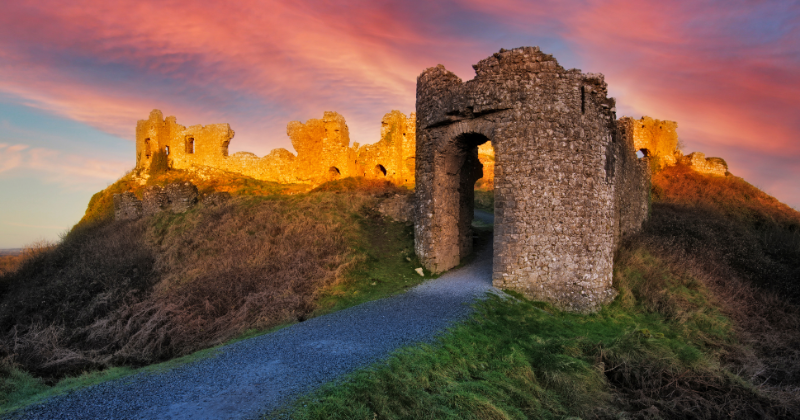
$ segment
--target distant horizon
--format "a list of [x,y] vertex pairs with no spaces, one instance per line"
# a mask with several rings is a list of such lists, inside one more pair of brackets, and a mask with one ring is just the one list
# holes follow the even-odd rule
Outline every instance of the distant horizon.
[[116,180],[135,165],[133,137],[136,123],[158,108],[184,126],[229,123],[236,133],[229,152],[247,151],[262,156],[279,147],[293,150],[285,129],[287,122],[321,118],[324,111],[337,111],[347,120],[352,143],[369,144],[379,141],[381,116],[395,109],[407,114],[414,112],[416,77],[426,68],[441,64],[466,81],[473,78],[472,65],[502,49],[533,45],[554,56],[563,67],[604,74],[611,96],[617,99],[617,115],[676,121],[687,154],[696,151],[726,160],[731,172],[797,210],[800,205],[800,120],[800,8],[798,2],[690,1],[651,4],[629,0],[542,1],[534,6],[524,1],[449,0],[441,3],[353,1],[345,5],[309,0],[286,3],[274,1],[208,2],[201,7],[181,0],[166,2],[124,0],[113,3],[85,0],[68,3],[40,0],[34,4],[17,2],[7,5],[0,19],[0,198],[0,248],[19,248],[38,240],[55,241],[81,218],[92,195]]

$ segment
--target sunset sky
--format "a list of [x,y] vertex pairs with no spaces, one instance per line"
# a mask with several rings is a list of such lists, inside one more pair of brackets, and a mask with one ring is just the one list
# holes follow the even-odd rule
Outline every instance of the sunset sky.
[[155,107],[186,125],[229,122],[236,133],[230,152],[249,151],[261,156],[280,146],[292,150],[285,126],[290,121],[320,118],[325,110],[337,111],[347,119],[352,141],[364,144],[379,140],[381,116],[395,108],[407,114],[414,111],[416,78],[425,68],[441,64],[467,81],[475,75],[471,65],[501,49],[537,45],[565,67],[605,74],[611,96],[617,97],[617,115],[675,120],[686,152],[699,151],[726,159],[732,172],[797,209],[800,203],[800,1],[524,1],[506,0],[398,1],[241,1],[229,2],[150,1],[40,0],[6,2],[0,15],[0,248],[20,247],[40,239],[54,240],[80,219],[92,194],[106,187],[135,165],[134,128]]

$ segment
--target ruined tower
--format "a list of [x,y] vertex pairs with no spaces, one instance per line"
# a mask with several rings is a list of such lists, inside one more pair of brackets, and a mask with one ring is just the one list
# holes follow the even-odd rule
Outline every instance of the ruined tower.
[[[578,311],[591,311],[614,298],[612,279],[613,252],[619,238],[640,228],[646,214],[647,167],[634,156],[631,134],[618,132],[613,98],[608,98],[603,75],[563,69],[553,57],[532,46],[497,53],[474,66],[476,77],[465,83],[441,65],[424,71],[417,80],[415,249],[422,263],[434,273],[457,266],[472,249],[473,185],[482,175],[477,146],[490,141],[495,151],[495,213],[493,282],[496,287],[515,290],[531,298],[548,301],[560,307]],[[621,209],[618,194],[627,189],[634,190],[634,204]],[[631,221],[622,229],[620,218]]]

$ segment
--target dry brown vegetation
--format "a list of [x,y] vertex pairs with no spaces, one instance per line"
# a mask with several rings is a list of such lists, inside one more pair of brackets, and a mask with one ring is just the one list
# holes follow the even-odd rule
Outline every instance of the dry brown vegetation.
[[79,225],[69,233],[59,245],[28,260],[15,272],[0,278],[0,357],[10,357],[20,367],[39,376],[51,379],[113,365],[143,365],[181,355],[222,342],[252,328],[263,329],[286,322],[302,320],[312,312],[320,293],[342,281],[344,272],[356,261],[351,245],[359,228],[352,218],[375,199],[357,186],[334,193],[322,191],[310,194],[235,197],[215,205],[199,205],[183,215],[162,214],[150,219],[116,222],[105,218]]
[[681,329],[689,341],[703,350],[704,355],[688,356],[709,358],[707,363],[689,363],[694,367],[689,368],[668,357],[652,357],[632,362],[626,345],[603,354],[607,377],[617,396],[615,403],[629,413],[636,413],[635,418],[699,418],[791,418],[800,408],[800,310],[769,291],[752,286],[719,261],[702,256],[691,255],[646,233],[619,250],[615,263],[640,277],[635,280],[620,271],[615,276],[615,286],[620,290],[623,306],[627,300],[637,302],[651,312],[665,316],[666,320]]
[[[682,278],[698,281],[730,324],[734,336],[721,339],[706,335],[696,338],[716,354],[726,370],[747,381],[771,402],[755,401],[730,390],[715,397],[724,387],[711,376],[670,375],[670,369],[663,367],[650,370],[649,386],[641,375],[632,375],[638,380],[621,385],[628,402],[640,402],[644,407],[668,397],[685,396],[686,410],[702,413],[711,410],[729,410],[744,418],[782,411],[778,417],[800,412],[800,258],[800,214],[738,178],[702,175],[680,165],[658,172],[653,179],[654,201],[650,217],[643,233],[633,244],[622,248],[615,264],[636,267],[646,278],[638,298],[652,309],[690,327],[693,322],[715,323],[713,316],[698,320],[689,314],[702,303],[685,293],[664,293],[664,276],[658,265],[646,260],[635,249],[644,249],[651,255],[655,255]],[[698,401],[718,398],[705,407]],[[717,416],[697,414],[697,418],[712,418]],[[744,413],[738,408],[756,410]],[[685,284],[686,291],[694,286]],[[693,417],[682,413],[679,417]]]
[[22,259],[20,255],[0,255],[0,275],[10,272],[15,271],[19,265]]
[[655,173],[652,180],[653,201],[692,207],[697,207],[713,211],[728,219],[756,227],[776,225],[793,232],[800,230],[800,213],[738,177],[732,176],[721,177],[701,174],[681,164],[665,168]]

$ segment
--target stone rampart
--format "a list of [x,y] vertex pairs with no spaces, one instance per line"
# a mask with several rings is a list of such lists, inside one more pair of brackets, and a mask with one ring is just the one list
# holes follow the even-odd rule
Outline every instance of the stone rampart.
[[172,183],[165,186],[151,186],[144,189],[142,201],[138,199],[132,191],[113,195],[115,220],[126,220],[137,219],[143,216],[150,216],[165,211],[172,213],[184,213],[198,203],[199,192],[195,185],[189,182],[183,183]]
[[634,211],[626,213],[625,233],[641,226],[647,211],[641,211],[648,181],[635,178],[643,171],[630,148],[633,139],[622,140],[616,126],[614,98],[608,98],[603,75],[563,69],[552,56],[543,53],[536,47],[503,50],[475,65],[476,77],[465,83],[441,65],[424,71],[417,80],[417,141],[416,166],[415,251],[426,268],[438,273],[458,265],[472,248],[473,185],[484,174],[477,146],[490,141],[494,150],[495,216],[493,282],[496,287],[518,291],[533,299],[548,301],[564,309],[590,311],[613,299],[612,276],[613,253],[620,235],[621,201],[616,189],[633,191]]

